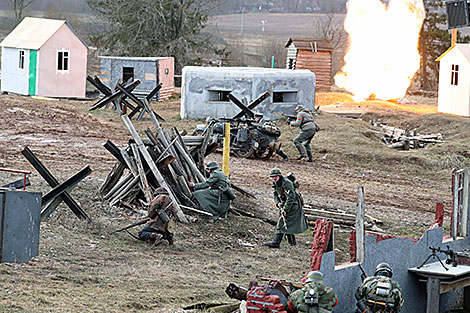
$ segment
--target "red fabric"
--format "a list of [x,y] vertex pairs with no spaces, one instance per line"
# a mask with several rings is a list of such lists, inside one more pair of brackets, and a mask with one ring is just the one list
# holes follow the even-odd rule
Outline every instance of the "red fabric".
[[250,289],[247,293],[247,313],[258,313],[262,312],[271,313],[287,313],[284,306],[280,302],[279,296],[275,295],[266,294],[266,286],[260,286]]

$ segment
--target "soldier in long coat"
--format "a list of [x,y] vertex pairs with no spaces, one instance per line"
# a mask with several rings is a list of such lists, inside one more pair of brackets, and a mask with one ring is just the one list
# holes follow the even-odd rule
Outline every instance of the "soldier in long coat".
[[385,263],[381,263],[377,265],[374,276],[367,277],[357,289],[355,295],[357,302],[357,308],[356,312],[364,312],[377,313],[384,312],[397,313],[401,311],[404,301],[401,287],[397,282],[391,279],[393,273],[389,264]]
[[300,197],[296,193],[293,182],[282,175],[280,169],[276,168],[272,168],[269,176],[273,179],[274,197],[276,206],[280,211],[280,217],[276,229],[274,241],[265,243],[266,246],[273,248],[279,248],[284,234],[286,234],[290,245],[296,245],[295,234],[304,233],[307,229],[307,225]]
[[226,218],[228,213],[229,204],[232,199],[229,198],[228,194],[233,194],[230,189],[231,185],[227,175],[221,171],[216,162],[209,162],[206,168],[211,172],[209,178],[204,182],[193,185],[195,190],[193,194],[202,209],[205,211],[213,214],[212,219],[216,220],[221,217]]
[[291,294],[287,303],[285,306],[288,313],[308,313],[312,312],[319,313],[331,313],[333,307],[337,305],[338,301],[337,295],[332,288],[323,283],[324,278],[322,273],[318,271],[311,271],[307,277],[305,286],[301,289],[296,290]]

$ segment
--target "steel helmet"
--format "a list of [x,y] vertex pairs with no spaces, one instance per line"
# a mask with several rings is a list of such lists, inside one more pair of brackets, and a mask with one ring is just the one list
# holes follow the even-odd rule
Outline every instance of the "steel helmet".
[[306,283],[309,283],[315,281],[323,281],[324,279],[324,278],[323,274],[319,271],[310,271],[307,276]]
[[270,172],[270,177],[280,176],[282,175],[280,169],[278,168],[272,168]]
[[209,170],[213,170],[218,169],[218,167],[217,163],[213,161],[214,162],[209,162],[206,167]]
[[296,112],[300,111],[305,109],[306,108],[302,105],[297,105],[295,109]]
[[375,276],[385,276],[391,278],[393,275],[392,269],[388,263],[383,262],[383,263],[378,264],[375,270],[374,275]]
[[168,194],[168,190],[167,192],[166,188],[162,187],[157,187],[159,188],[156,188],[154,192],[154,196],[161,194]]

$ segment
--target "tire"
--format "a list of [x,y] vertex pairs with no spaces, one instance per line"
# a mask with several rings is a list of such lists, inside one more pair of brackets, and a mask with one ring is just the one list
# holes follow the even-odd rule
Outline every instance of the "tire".
[[244,151],[238,150],[234,150],[235,155],[241,158],[249,158],[253,156],[255,152],[255,151],[252,145],[250,145],[248,149]]
[[268,148],[264,149],[266,150],[258,150],[254,153],[256,158],[266,160],[271,159],[269,158],[273,155],[274,151]]

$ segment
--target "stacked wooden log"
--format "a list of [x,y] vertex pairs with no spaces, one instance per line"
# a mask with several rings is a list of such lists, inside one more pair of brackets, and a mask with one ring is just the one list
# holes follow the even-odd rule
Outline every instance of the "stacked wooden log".
[[[326,207],[320,207],[310,204],[304,204],[304,212],[308,222],[309,226],[314,226],[317,219],[332,220],[335,225],[339,225],[348,226],[354,227],[356,219],[355,214],[351,214],[346,211],[338,209]],[[365,226],[367,229],[371,229],[375,226],[383,224],[383,221],[380,220],[369,215],[365,215]]]
[[382,124],[372,121],[372,125],[377,126],[382,128],[382,131],[378,131],[376,132],[382,134],[381,140],[391,148],[396,149],[407,150],[419,148],[425,148],[428,144],[433,143],[442,143],[443,136],[440,133],[436,134],[427,134],[429,135],[419,134],[416,129],[412,130],[404,129],[397,128]]
[[116,157],[117,162],[100,188],[100,193],[104,200],[113,206],[123,206],[133,210],[146,210],[153,196],[154,190],[159,187],[164,187],[168,190],[174,206],[178,211],[177,215],[180,221],[187,222],[182,209],[199,212],[198,207],[193,201],[188,182],[198,183],[205,181],[204,157],[217,149],[217,144],[212,141],[212,128],[208,127],[202,135],[189,138],[182,135],[175,127],[168,131],[161,128],[146,99],[144,99],[144,106],[146,111],[150,116],[155,127],[155,131],[148,129],[144,132],[148,138],[141,138],[137,132],[128,115],[120,112],[122,120],[128,129],[132,137],[126,148],[120,149],[109,141],[103,146]]

